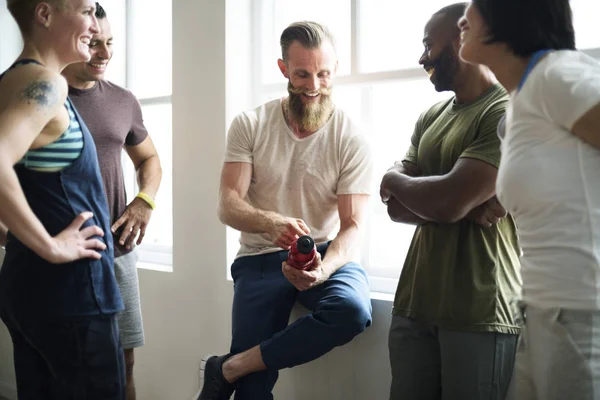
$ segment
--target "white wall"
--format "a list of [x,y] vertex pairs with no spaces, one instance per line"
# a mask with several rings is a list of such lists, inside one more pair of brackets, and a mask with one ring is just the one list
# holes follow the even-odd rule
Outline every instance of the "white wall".
[[[232,34],[232,20],[226,25],[226,6],[231,11],[230,15],[248,13],[250,0],[173,0],[173,27],[174,217],[174,273],[140,270],[140,281],[147,345],[137,352],[136,376],[139,398],[146,400],[190,400],[198,389],[198,373],[201,356],[208,354],[219,354],[229,350],[232,285],[226,278],[226,264],[225,229],[216,217],[217,192],[228,118],[249,100],[240,87],[250,84],[238,74],[250,74],[241,58],[249,53],[243,41],[226,49],[226,37]],[[387,331],[390,321],[390,303],[374,301],[374,325],[351,343],[310,364],[283,372],[275,391],[275,398],[286,400],[378,400],[387,398],[390,380],[389,364],[387,356]],[[8,337],[0,332],[0,381],[11,382],[14,378]],[[236,104],[229,109],[226,105],[226,94],[236,99]],[[0,46],[6,36],[2,33]],[[226,62],[228,53],[233,57]]]

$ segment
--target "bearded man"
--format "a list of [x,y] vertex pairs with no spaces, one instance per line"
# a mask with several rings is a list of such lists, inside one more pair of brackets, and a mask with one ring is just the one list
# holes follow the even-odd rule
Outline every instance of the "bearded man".
[[[221,176],[219,216],[223,223],[241,231],[241,247],[231,268],[234,283],[233,328],[230,355],[210,357],[206,363],[204,385],[199,400],[228,400],[235,390],[237,400],[261,400],[274,398],[271,393],[280,370],[309,362],[350,341],[372,323],[367,273],[355,260],[352,250],[359,247],[360,231],[363,227],[371,187],[372,163],[368,146],[346,114],[334,106],[330,94],[337,67],[334,39],[326,26],[308,21],[291,24],[281,35],[282,58],[277,63],[288,84],[289,97],[272,101],[236,117],[229,130],[226,156]],[[318,255],[310,271],[297,270],[286,263],[289,247],[301,235],[311,235],[317,244]],[[303,304],[311,313],[287,326],[294,302]]]

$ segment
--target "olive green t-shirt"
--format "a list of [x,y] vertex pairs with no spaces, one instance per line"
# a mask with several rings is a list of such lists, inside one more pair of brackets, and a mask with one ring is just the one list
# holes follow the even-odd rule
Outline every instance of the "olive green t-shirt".
[[[519,271],[519,246],[514,219],[509,215],[491,228],[484,228],[466,219],[450,224],[428,223],[417,227],[403,268],[395,298],[393,313],[399,315],[433,323],[444,329],[480,332],[518,333],[519,327],[514,318],[516,307],[515,301],[520,294],[521,281]],[[500,160],[500,142],[496,133],[498,122],[504,113],[508,99],[506,91],[499,85],[494,85],[475,101],[468,104],[455,104],[454,98],[438,103],[421,115],[416,125],[409,151],[403,160],[416,164],[423,176],[443,175],[449,173],[459,158],[474,158],[488,163],[498,168]]]

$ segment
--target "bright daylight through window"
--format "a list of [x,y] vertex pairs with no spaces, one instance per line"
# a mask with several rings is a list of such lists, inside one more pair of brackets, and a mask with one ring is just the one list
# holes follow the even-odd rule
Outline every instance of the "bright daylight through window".
[[[279,35],[290,22],[307,19],[326,24],[336,36],[340,66],[334,89],[335,103],[361,123],[374,153],[376,178],[374,182],[367,237],[362,253],[362,262],[370,273],[373,291],[394,292],[414,227],[390,222],[384,206],[377,199],[378,180],[389,166],[402,157],[408,148],[414,125],[420,113],[436,102],[451,97],[451,92],[437,93],[417,61],[423,52],[422,41],[423,27],[431,14],[451,2],[444,0],[433,0],[413,4],[409,13],[404,3],[393,0],[306,0],[299,2],[292,0],[255,0],[252,27],[254,32],[252,53],[255,75],[252,96],[253,106],[286,94],[286,83],[275,62],[280,56]],[[115,41],[115,54],[108,73],[109,79],[130,89],[141,101],[146,125],[159,152],[163,169],[163,180],[156,200],[158,207],[153,216],[140,251],[141,261],[165,265],[168,270],[172,262],[173,237],[171,75],[172,65],[171,0],[162,0],[151,7],[144,7],[142,0],[104,0],[103,5],[111,19]],[[578,46],[600,59],[600,36],[596,34],[600,3],[589,0],[572,0]],[[125,155],[128,197],[136,194],[135,176],[130,162]],[[229,233],[228,242],[229,260],[238,248],[238,235]],[[150,69],[144,56],[157,47],[161,49],[161,57],[154,57]]]
[[[422,38],[424,26],[433,12],[453,2],[445,0],[435,0],[413,3],[409,10],[404,2],[393,0],[305,0],[301,2],[293,0],[255,0],[252,25],[254,33],[252,50],[256,83],[252,94],[253,106],[286,95],[286,82],[277,67],[276,61],[280,56],[279,37],[284,28],[292,22],[300,20],[313,20],[327,25],[336,36],[339,60],[339,73],[334,83],[335,103],[363,125],[374,154],[376,178],[374,182],[367,237],[362,253],[362,262],[369,272],[373,291],[393,294],[415,227],[391,222],[378,197],[379,179],[394,162],[402,158],[409,146],[415,122],[421,113],[437,102],[452,96],[451,92],[437,93],[417,61],[423,52]],[[572,0],[578,45],[600,58],[600,37],[596,33],[597,16],[600,12],[600,3],[589,0]],[[238,249],[237,236],[229,234],[228,248]]]
[[[105,9],[113,29],[115,54],[107,71],[108,79],[131,90],[141,103],[145,125],[158,151],[163,171],[162,182],[156,198],[157,207],[152,216],[142,244],[138,249],[141,265],[153,264],[153,269],[172,270],[173,223],[172,212],[173,207],[172,184],[172,86],[172,0],[155,1],[150,8],[144,0],[105,0],[101,2]],[[129,202],[138,192],[134,170],[129,157],[123,152],[127,196]],[[147,55],[156,53],[159,48],[161,57],[153,57],[150,64]]]

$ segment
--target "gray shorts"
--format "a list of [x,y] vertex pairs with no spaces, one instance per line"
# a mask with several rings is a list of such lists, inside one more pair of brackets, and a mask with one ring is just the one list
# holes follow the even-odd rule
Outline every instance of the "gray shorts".
[[525,325],[518,345],[515,368],[508,400],[600,400],[600,311],[571,310],[554,308],[544,309],[527,306],[525,312]]
[[140,347],[144,345],[144,335],[140,299],[138,276],[136,264],[138,259],[137,253],[133,251],[125,255],[115,258],[114,262],[115,266],[115,275],[125,307],[124,311],[117,316],[121,342],[123,349],[130,349]]

